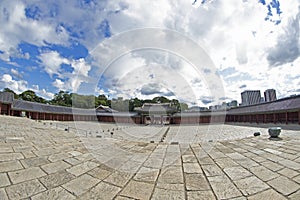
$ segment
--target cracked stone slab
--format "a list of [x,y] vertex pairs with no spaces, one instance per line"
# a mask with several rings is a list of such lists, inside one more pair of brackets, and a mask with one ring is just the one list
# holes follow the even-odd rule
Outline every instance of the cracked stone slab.
[[212,177],[208,177],[208,179],[212,188],[218,199],[227,199],[242,196],[241,192],[237,189],[235,185],[225,176],[214,176]]
[[77,178],[70,181],[63,185],[62,186],[72,194],[76,196],[78,196],[86,192],[91,188],[96,185],[96,184],[100,182],[100,180],[92,177],[89,175],[85,174]]
[[154,200],[168,199],[185,200],[185,195],[184,191],[169,190],[158,188],[156,187],[153,193],[153,195],[151,199]]
[[76,197],[71,194],[67,191],[61,187],[57,187],[43,192],[36,195],[31,198],[33,200],[47,200],[51,199],[60,200],[67,200],[65,199],[72,200],[76,198]]
[[184,184],[172,184],[160,183],[158,182],[156,186],[156,188],[164,189],[165,190],[180,191],[184,191],[185,189]]
[[240,167],[235,167],[225,168],[224,171],[232,180],[237,180],[242,179],[249,176],[252,176],[252,174],[247,170],[242,167],[238,166]]
[[134,174],[122,172],[116,171],[111,174],[105,179],[104,180],[109,183],[113,184],[117,186],[122,187],[128,182],[133,175]]
[[288,195],[296,191],[300,188],[299,184],[297,184],[294,182],[285,177],[281,176],[280,176],[268,182],[268,184],[272,186],[274,188],[279,192],[285,195]]
[[61,170],[63,170],[71,166],[71,165],[63,161],[59,161],[57,162],[51,163],[44,165],[41,166],[41,168],[49,174],[57,172]]
[[237,185],[238,189],[240,189],[245,196],[248,196],[265,190],[269,188],[269,186],[265,183],[256,177],[254,176],[250,176],[252,177],[249,177],[235,181],[236,185]]
[[235,161],[230,158],[222,158],[215,160],[217,165],[223,169],[223,168],[232,167],[238,166],[238,165]]
[[219,176],[225,174],[222,171],[217,165],[213,164],[214,165],[202,165],[202,168],[206,176]]
[[0,157],[0,162],[11,161],[24,159],[24,156],[20,153],[8,153],[2,154],[1,152]]
[[71,174],[66,171],[60,171],[46,176],[44,176],[39,179],[43,184],[44,185],[49,189],[59,186],[68,182],[74,179],[75,177],[75,176]]
[[296,171],[288,168],[285,168],[277,172],[280,173],[282,175],[283,175],[289,178],[292,178],[300,174],[299,173],[299,172]]
[[275,178],[279,176],[280,175],[270,170],[263,166],[258,166],[256,167],[250,168],[250,171],[260,179],[263,181],[268,181]]
[[216,199],[213,193],[214,192],[207,190],[209,191],[188,191],[187,194],[187,199],[208,200],[214,200]]
[[181,167],[175,166],[169,166],[167,167],[162,169],[161,173],[158,179],[158,182],[166,183],[175,184],[183,183],[183,173]]
[[284,200],[288,199],[286,198],[274,190],[273,189],[269,189],[269,190],[264,191],[248,197],[248,200],[256,200],[260,199],[265,200]]
[[47,159],[46,157],[32,157],[34,158],[30,158],[22,160],[21,161],[21,162],[25,168],[34,167],[40,166],[43,165],[50,163]]
[[206,180],[204,175],[202,174],[185,174],[186,188],[188,191],[193,190],[209,190],[210,188],[208,182]]
[[0,188],[0,199],[3,200],[8,200],[7,194],[6,193],[4,189],[5,188]]
[[294,193],[289,196],[289,199],[292,200],[299,200],[300,198],[300,191],[298,191]]
[[100,200],[113,199],[121,190],[121,188],[109,184],[104,182],[101,182],[89,191],[79,196],[78,199],[86,200],[89,199],[95,199]]
[[3,187],[10,185],[10,182],[6,173],[0,173],[0,188]]
[[88,172],[88,174],[94,177],[100,179],[98,180],[103,180],[109,176],[112,172],[105,169],[102,169],[101,167],[97,167]]
[[143,167],[142,167],[134,177],[134,179],[138,181],[149,182],[153,182],[153,183],[157,180],[159,173],[160,170],[158,169],[154,169]]
[[39,167],[31,167],[33,168],[28,168],[12,172],[8,172],[10,179],[14,184],[22,182],[29,180],[35,179],[46,175],[46,173],[42,171]]
[[124,196],[130,197],[136,199],[150,199],[150,197],[152,193],[154,187],[154,183],[139,182],[137,181],[131,180],[125,187],[120,194]]
[[7,194],[10,199],[20,199],[30,197],[36,194],[46,190],[46,188],[36,179],[34,180],[32,180],[24,182],[7,187],[6,190]]
[[199,164],[197,163],[183,163],[183,169],[185,173],[203,173],[201,168]]
[[68,169],[65,170],[72,174],[76,176],[78,176],[87,172],[99,166],[99,164],[94,162],[89,161],[85,162],[84,162],[78,165],[72,167]]

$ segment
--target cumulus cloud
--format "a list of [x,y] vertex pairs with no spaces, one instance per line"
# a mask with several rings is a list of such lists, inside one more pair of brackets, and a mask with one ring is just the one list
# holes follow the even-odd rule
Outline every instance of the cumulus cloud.
[[23,75],[17,70],[12,68],[10,72],[11,72],[11,74],[20,79],[24,78],[23,77]]
[[23,80],[18,81],[13,79],[13,77],[9,74],[3,74],[1,78],[0,85],[3,88],[9,88],[16,92],[16,93],[20,93],[26,90],[27,88],[28,82]]
[[[99,44],[103,45],[107,37],[114,36],[127,31],[152,27],[172,30],[194,41],[205,50],[212,59],[222,79],[217,85],[224,85],[226,95],[235,99],[240,98],[241,85],[245,85],[249,88],[260,89],[272,86],[278,89],[282,95],[287,94],[287,88],[296,87],[297,77],[289,78],[286,72],[293,70],[299,65],[299,6],[299,0],[280,1],[280,8],[277,0],[275,7],[267,7],[274,1],[244,1],[240,0],[220,1],[195,1],[167,0],[156,2],[151,0],[139,1],[126,0],[106,1],[70,1],[58,0],[54,2],[34,0],[30,1],[16,2],[4,1],[0,6],[0,21],[3,25],[0,30],[0,59],[9,62],[12,57],[28,58],[32,56],[19,49],[18,45],[22,42],[26,42],[41,47],[54,44],[67,45],[72,41],[80,42],[88,49],[90,54],[94,56],[95,47]],[[144,42],[141,35],[135,35],[122,43],[110,43],[103,47],[103,52],[98,52],[96,63],[90,65],[85,58],[77,59],[62,56],[58,51],[41,51],[39,58],[44,71],[49,75],[53,85],[58,89],[77,90],[83,85],[91,80],[96,81],[103,75],[104,81],[100,87],[101,91],[108,91],[115,95],[134,95],[140,97],[147,97],[142,94],[142,86],[158,83],[179,97],[191,101],[191,94],[209,96],[210,85],[206,79],[212,78],[216,71],[206,67],[205,63],[199,61],[196,65],[202,65],[200,71],[194,70],[190,66],[187,59],[176,53],[181,52],[193,52],[194,48],[187,48],[185,43],[168,36],[163,42],[176,49],[172,52],[164,52],[164,49],[152,49],[153,52],[127,48]],[[148,34],[151,40],[148,44],[156,44],[157,34]],[[101,62],[107,60],[107,55],[118,59],[111,63]],[[275,76],[277,80],[282,80],[282,84],[273,82]],[[151,65],[155,69],[159,69],[160,74],[151,69]],[[165,81],[171,77],[174,72],[174,80]],[[109,69],[105,69],[105,64],[109,64]],[[118,55],[121,51],[127,55]],[[17,75],[11,71],[14,79]],[[205,103],[199,99],[199,104]],[[64,65],[69,66],[66,71]],[[268,68],[274,66],[279,69]]]
[[0,87],[3,88],[9,88],[11,89],[18,94],[19,94],[27,90],[31,90],[35,92],[38,96],[39,95],[44,98],[49,99],[53,98],[54,94],[48,91],[45,90],[47,89],[40,89],[38,85],[34,85],[31,87],[28,86],[28,82],[23,80],[16,80],[9,74],[3,74],[1,78],[0,76]]
[[[59,78],[59,79],[56,78],[52,84],[54,86],[60,90],[66,90],[76,92],[80,86],[83,82],[87,82],[89,78],[89,72],[91,69],[91,65],[86,62],[84,58],[74,59],[65,58],[60,55],[57,51],[49,51],[51,52],[46,52],[41,54],[40,57],[42,64],[43,65],[45,70],[49,75],[51,77],[56,74]],[[61,65],[66,64],[68,65],[72,68],[72,72],[66,72]]]
[[269,50],[267,58],[270,65],[271,66],[278,66],[282,65],[286,63],[290,63],[296,60],[300,55],[300,27],[299,23],[300,19],[300,6],[299,8],[299,12],[295,18],[290,18],[288,24],[285,28],[283,34],[279,36],[277,40],[277,44]]
[[[0,12],[0,23],[5,26],[1,26],[0,33],[0,50],[3,51],[2,59],[9,60],[9,56],[13,56],[16,54],[18,45],[21,42],[26,42],[40,46],[41,45],[45,45],[46,43],[61,44],[67,44],[68,39],[68,35],[66,31],[63,27],[58,27],[54,24],[47,23],[42,21],[27,18],[25,14],[25,10],[26,6],[23,2],[17,1],[3,1],[0,6],[0,10],[3,12]],[[27,54],[23,55],[28,58],[30,56]]]
[[157,83],[148,83],[150,84],[143,85],[141,89],[141,94],[144,95],[160,95],[169,97],[170,96],[174,96],[174,93],[170,91],[167,90],[169,89],[164,88],[160,85]]
[[63,64],[70,64],[70,61],[67,59],[60,56],[58,52],[54,51],[49,51],[51,52],[47,52],[40,54],[40,58],[45,71],[51,76],[54,74],[60,74],[61,66]]

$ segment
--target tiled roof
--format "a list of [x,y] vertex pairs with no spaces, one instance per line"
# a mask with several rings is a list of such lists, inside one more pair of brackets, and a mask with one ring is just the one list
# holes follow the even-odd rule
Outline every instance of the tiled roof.
[[293,96],[295,97],[291,97],[277,100],[277,101],[270,102],[259,104],[247,106],[243,106],[235,108],[230,109],[228,112],[228,114],[241,114],[260,113],[265,113],[272,112],[277,111],[275,112],[280,112],[295,110],[300,110],[300,96]]
[[0,92],[0,102],[5,103],[12,104],[14,100],[14,94],[9,92]]
[[90,115],[94,115],[96,114],[95,109],[84,109],[68,107],[52,105],[45,104],[33,102],[26,101],[20,100],[14,100],[12,107],[13,110],[27,111],[36,112],[48,113],[67,114],[71,114]]
[[171,104],[167,103],[156,104],[150,103],[146,103],[141,107],[135,108],[135,111],[143,113],[174,113],[176,112],[176,108],[172,107]]

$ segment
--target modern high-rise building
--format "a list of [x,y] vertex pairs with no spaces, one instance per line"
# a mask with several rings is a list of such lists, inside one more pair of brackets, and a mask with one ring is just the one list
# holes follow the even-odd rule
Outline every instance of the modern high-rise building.
[[277,100],[276,94],[276,90],[272,89],[268,89],[264,92],[265,102],[268,102]]
[[261,95],[260,90],[247,90],[241,93],[242,102],[242,106],[253,105],[253,104],[257,104],[261,103]]

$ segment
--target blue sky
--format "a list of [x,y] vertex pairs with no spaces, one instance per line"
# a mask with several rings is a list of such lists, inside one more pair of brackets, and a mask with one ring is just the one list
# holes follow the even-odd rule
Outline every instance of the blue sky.
[[[271,88],[277,89],[277,96],[282,97],[300,93],[300,41],[299,37],[300,5],[298,0],[283,1],[273,0],[259,0],[255,1],[239,0],[219,1],[215,0],[197,1],[165,0],[157,2],[149,0],[142,1],[122,0],[110,1],[82,0],[66,1],[62,0],[52,1],[25,1],[3,0],[0,6],[0,21],[2,25],[0,31],[0,89],[8,87],[19,93],[31,89],[44,98],[49,99],[60,90],[89,94],[104,94],[112,98],[120,96],[126,98],[134,97],[145,98],[152,98],[159,95],[165,95],[171,98],[177,98],[188,103],[205,106],[219,102],[209,100],[219,91],[211,91],[213,87],[207,77],[215,73],[220,79],[219,84],[223,89],[221,100],[231,101],[235,99],[240,102],[240,93],[244,90],[258,89],[262,91]],[[190,61],[174,50],[170,51],[166,49],[138,50],[130,49],[123,55],[118,55],[107,64],[105,56],[110,56],[119,48],[127,48],[133,44],[142,44],[141,38],[134,34],[134,30],[144,29],[151,28],[173,31],[197,43],[199,47],[205,51],[204,55],[210,58],[214,66],[205,66],[199,63],[204,70],[195,70]],[[132,38],[116,43],[116,38],[129,31],[133,31]],[[171,37],[167,37],[164,42],[173,43],[175,39]],[[150,35],[155,43],[157,35]],[[186,43],[182,42],[182,48]]]

